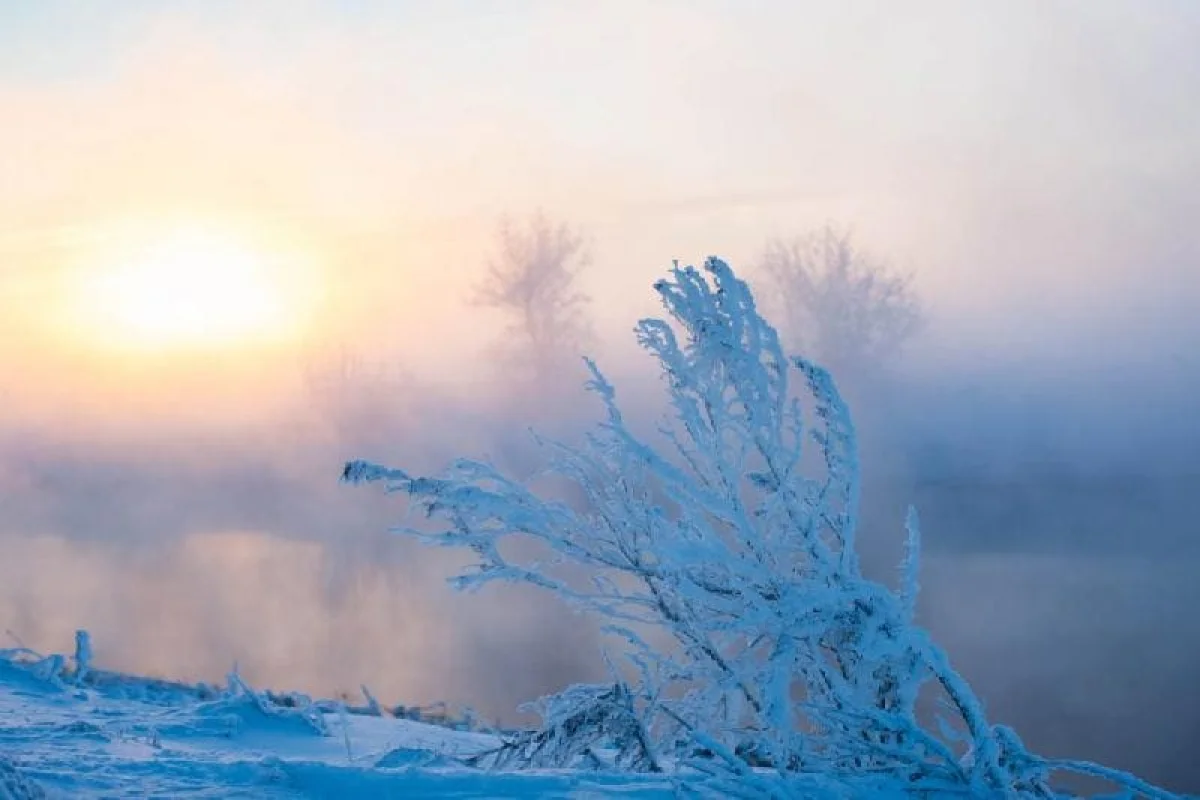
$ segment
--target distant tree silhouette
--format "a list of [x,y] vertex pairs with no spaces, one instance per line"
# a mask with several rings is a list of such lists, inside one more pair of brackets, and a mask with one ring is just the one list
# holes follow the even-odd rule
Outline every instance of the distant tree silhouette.
[[497,248],[488,265],[488,272],[476,290],[474,300],[478,305],[498,310],[508,318],[507,336],[497,349],[508,363],[526,366],[535,378],[549,377],[578,356],[591,337],[592,330],[587,314],[590,298],[578,288],[578,277],[590,263],[590,254],[585,238],[564,223],[553,222],[540,212],[520,226],[508,218],[501,222],[497,237]]
[[849,231],[828,225],[792,240],[770,242],[764,253],[759,267],[782,308],[784,328],[792,348],[850,378],[877,373],[884,364],[898,355],[923,322],[923,313],[908,276],[894,272],[886,262],[855,248]]

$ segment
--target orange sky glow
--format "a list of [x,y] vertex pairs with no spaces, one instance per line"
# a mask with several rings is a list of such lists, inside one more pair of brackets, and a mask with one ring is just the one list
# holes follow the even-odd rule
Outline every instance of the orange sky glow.
[[[675,257],[694,262],[715,252],[743,266],[771,236],[789,236],[829,220],[853,225],[864,244],[912,271],[931,311],[933,348],[968,350],[975,342],[1016,350],[1044,340],[1047,327],[1107,317],[1110,330],[1168,316],[1196,284],[1178,240],[1200,115],[1166,76],[1188,48],[1177,27],[1115,9],[1086,15],[1032,3],[1002,4],[985,17],[957,3],[939,3],[886,24],[863,8],[777,6],[760,17],[723,2],[579,5],[533,2],[499,18],[470,3],[408,9],[369,3],[353,11],[318,3],[131,5],[100,16],[85,3],[55,0],[0,22],[0,278],[0,364],[10,409],[40,417],[144,418],[147,402],[169,417],[195,398],[243,411],[287,390],[321,353],[351,349],[392,358],[414,373],[449,381],[470,374],[502,325],[465,301],[486,263],[497,220],[543,210],[581,228],[595,245],[594,267],[584,278],[606,346],[626,348],[631,321],[655,307],[648,286]],[[1132,84],[1113,80],[1130,54],[1098,46],[1115,29],[1148,66]],[[1154,282],[1140,280],[1134,262],[1170,272]],[[1132,124],[1129,102],[1157,126]]]

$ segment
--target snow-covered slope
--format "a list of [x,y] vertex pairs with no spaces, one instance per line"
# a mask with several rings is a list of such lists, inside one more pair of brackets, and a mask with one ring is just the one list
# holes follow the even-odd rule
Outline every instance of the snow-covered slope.
[[480,752],[496,742],[491,736],[400,719],[340,712],[325,704],[288,708],[233,682],[233,690],[214,690],[95,671],[80,685],[57,678],[54,663],[0,658],[0,800],[63,797],[347,798],[502,797],[577,798],[623,796],[645,798],[674,796],[666,782],[652,782],[641,776],[575,772],[498,773],[470,768],[456,758]]

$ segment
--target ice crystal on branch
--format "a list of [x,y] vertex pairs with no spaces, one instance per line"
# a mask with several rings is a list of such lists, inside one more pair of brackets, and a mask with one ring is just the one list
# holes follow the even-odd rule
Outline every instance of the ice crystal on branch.
[[[860,487],[855,426],[830,374],[812,362],[784,355],[776,330],[761,317],[749,288],[715,257],[699,269],[678,266],[654,286],[670,319],[641,320],[637,340],[661,365],[673,415],[654,442],[635,433],[622,415],[614,388],[591,360],[589,388],[602,402],[606,417],[578,447],[549,442],[553,472],[573,483],[582,501],[573,505],[537,494],[483,462],[459,459],[439,476],[425,477],[362,462],[347,463],[343,476],[349,482],[378,481],[406,495],[441,527],[433,533],[405,527],[398,531],[438,545],[473,550],[477,563],[454,579],[459,588],[475,588],[497,580],[547,588],[601,619],[620,642],[630,689],[619,697],[579,687],[552,702],[544,731],[522,742],[530,765],[543,765],[555,752],[573,760],[621,730],[641,732],[645,747],[609,741],[632,765],[691,764],[713,780],[787,794],[800,775],[836,781],[870,773],[917,788],[1052,796],[1045,777],[1056,766],[1027,753],[1011,730],[990,725],[976,696],[915,621],[919,532],[915,512],[907,520],[909,546],[899,594],[862,576],[855,549]],[[514,559],[508,540],[532,541],[550,556],[534,563]],[[923,688],[936,700],[937,713],[917,707]],[[1131,777],[1106,770],[1105,775],[1133,787]]]

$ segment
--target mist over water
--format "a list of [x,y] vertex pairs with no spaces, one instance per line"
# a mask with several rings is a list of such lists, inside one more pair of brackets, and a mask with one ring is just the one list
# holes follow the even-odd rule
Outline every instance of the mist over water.
[[[417,385],[376,406],[364,400],[374,388],[346,378],[343,407],[307,396],[308,410],[225,437],[211,433],[182,446],[171,440],[85,443],[12,429],[5,436],[3,524],[0,528],[0,612],[9,635],[39,650],[62,650],[78,626],[92,631],[101,662],[114,668],[216,682],[235,664],[252,682],[325,694],[356,692],[362,683],[387,702],[465,704],[495,719],[514,721],[517,704],[571,681],[601,678],[596,628],[534,591],[490,590],[460,596],[443,581],[462,560],[386,533],[404,515],[401,500],[336,482],[342,460],[361,454],[411,468],[434,470],[456,455],[488,455],[518,475],[529,475],[544,461],[525,430],[528,424],[574,439],[599,409],[578,389],[571,404],[536,403],[518,414],[502,388],[427,405]],[[959,450],[920,427],[879,430],[911,416],[863,400],[865,476],[863,549],[867,571],[891,582],[901,555],[906,504],[915,502],[923,517],[926,548],[921,615],[1001,720],[1017,725],[1032,745],[1054,754],[1094,757],[1177,784],[1193,779],[1183,744],[1195,734],[1193,674],[1200,660],[1200,627],[1195,624],[1197,471],[1151,467],[1125,452],[1102,467],[1093,452],[1072,462],[1069,443],[1037,438],[1045,446],[1060,444],[1056,460],[1039,461],[1024,450],[977,443],[963,425]],[[654,374],[625,369],[635,416],[653,419]],[[1026,420],[1019,405],[974,410],[1015,437]]]
[[[359,452],[354,439],[321,437],[326,421],[307,416],[249,442],[207,441],[186,448],[133,442],[79,448],[50,440],[23,443],[24,458],[6,459],[2,490],[6,499],[0,547],[0,607],[10,641],[45,650],[59,649],[77,627],[87,627],[96,638],[98,657],[111,667],[185,679],[219,681],[236,662],[246,678],[265,685],[288,685],[317,693],[354,692],[364,683],[382,698],[408,704],[447,701],[510,719],[517,705],[551,686],[595,671],[593,630],[526,592],[506,592],[499,604],[453,593],[443,582],[462,558],[427,550],[386,532],[401,520],[402,507],[391,499],[338,485],[342,460]],[[421,424],[432,412],[405,420],[403,433],[378,455],[401,453],[429,470],[456,454]],[[441,408],[439,425],[452,425],[454,411]],[[385,436],[390,427],[364,419]]]
[[[370,2],[353,11],[305,4],[180,4],[169,14],[133,4],[103,25],[86,25],[85,3],[49,2],[43,11],[0,10],[0,174],[0,630],[34,649],[63,651],[77,627],[92,630],[101,665],[186,679],[220,680],[235,662],[250,682],[327,694],[368,687],[385,702],[465,705],[510,721],[517,703],[601,672],[594,627],[534,592],[500,591],[458,596],[444,582],[459,558],[387,534],[404,512],[400,499],[337,483],[344,460],[362,457],[414,470],[435,470],[456,456],[487,456],[520,477],[544,463],[526,428],[574,440],[601,411],[582,391],[582,368],[534,383],[492,355],[504,321],[467,301],[493,250],[498,217],[543,211],[585,233],[595,258],[581,278],[596,336],[589,346],[636,419],[659,415],[658,376],[633,345],[632,324],[656,309],[650,286],[671,264],[720,254],[753,284],[776,319],[757,261],[768,239],[796,235],[830,220],[852,226],[856,241],[912,275],[928,324],[875,384],[843,377],[864,447],[864,564],[889,582],[901,555],[905,507],[919,507],[927,550],[920,615],[1001,721],[1013,724],[1035,750],[1108,762],[1180,791],[1200,790],[1193,753],[1200,749],[1200,625],[1195,614],[1200,571],[1200,192],[1200,18],[1193,3],[1030,2],[995,4],[764,4],[758,14],[728,2],[579,5],[530,2],[505,15],[468,1],[418,12]],[[55,299],[110,220],[151,210],[256,224],[322,264],[321,315],[293,349],[143,358],[96,352],[66,334]]]

